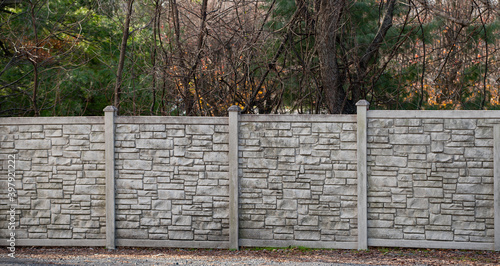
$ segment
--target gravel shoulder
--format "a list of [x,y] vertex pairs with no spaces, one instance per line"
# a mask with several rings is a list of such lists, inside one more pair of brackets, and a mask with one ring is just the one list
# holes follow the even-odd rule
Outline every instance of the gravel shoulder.
[[115,250],[108,250],[104,248],[76,247],[17,247],[15,259],[8,257],[8,250],[4,247],[0,253],[0,265],[119,265],[253,265],[496,265],[500,264],[500,252],[486,251],[445,250],[427,249],[373,248],[367,251],[347,250],[318,250],[298,248],[272,249],[262,249],[246,248],[239,251],[200,249],[137,248],[119,248]]

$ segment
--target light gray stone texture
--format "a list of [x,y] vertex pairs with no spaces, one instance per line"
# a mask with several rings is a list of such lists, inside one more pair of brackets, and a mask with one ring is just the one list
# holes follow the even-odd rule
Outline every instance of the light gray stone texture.
[[391,134],[389,138],[391,144],[402,144],[409,145],[407,144],[421,145],[430,144],[430,139],[431,139],[429,135],[419,134],[405,134],[407,135],[399,134]]
[[[292,239],[308,241],[322,241],[319,229],[327,231],[334,236],[356,236],[355,224],[342,228],[346,231],[331,231],[336,223],[320,223],[322,217],[334,217],[345,220],[344,226],[356,222],[357,212],[356,208],[344,208],[339,212],[342,194],[353,196],[352,202],[356,201],[356,141],[353,123],[297,123],[277,122],[269,123],[261,122],[255,123],[247,122],[240,129],[240,143],[251,144],[238,147],[244,158],[239,160],[242,173],[240,181],[240,235],[242,239]],[[282,132],[274,133],[275,128],[291,129],[288,133]],[[261,236],[264,227],[275,229]],[[327,177],[331,177],[344,182],[327,181]],[[256,208],[263,211],[260,215],[255,214]],[[262,231],[249,231],[260,227]],[[292,226],[283,231],[283,226]],[[346,206],[355,206],[356,204],[349,205],[346,200]]]
[[148,149],[146,150],[154,149],[165,150],[169,150],[173,149],[173,141],[169,139],[138,139],[137,138],[135,147],[139,149]]
[[[377,232],[369,229],[373,237],[383,239],[401,239],[400,232],[404,234],[404,239],[412,240],[443,241],[473,241],[470,237],[464,239],[462,235],[476,235],[484,237],[484,227],[493,225],[491,220],[480,220],[493,215],[491,196],[486,200],[488,207],[478,205],[476,199],[482,195],[493,195],[493,187],[490,181],[493,175],[492,169],[485,169],[483,163],[489,164],[493,159],[493,148],[488,142],[492,140],[491,127],[478,127],[477,119],[446,118],[442,119],[369,119],[368,146],[369,153],[368,164],[370,169],[369,208],[370,226],[389,230],[387,235],[383,236],[383,231]],[[381,223],[380,218],[389,213],[395,213],[394,225]],[[398,164],[390,160],[398,155],[408,158],[407,165]],[[377,146],[377,135],[388,136],[387,146]],[[463,224],[453,221],[463,221],[474,222],[474,224]],[[461,227],[470,225],[468,233]],[[394,174],[397,181],[396,187],[392,178]],[[405,130],[402,126],[408,126],[410,130]]]
[[16,140],[14,143],[16,149],[20,150],[24,149],[33,150],[46,150],[51,148],[51,144],[50,140]]
[[[384,112],[367,111],[366,156],[359,152],[360,127],[355,119],[331,116],[288,117],[290,121],[283,121],[274,116],[254,116],[234,124],[240,132],[231,140],[227,119],[183,118],[153,118],[152,123],[137,117],[118,119],[124,124],[117,124],[112,149],[115,166],[111,171],[117,187],[106,190],[107,163],[109,147],[105,146],[107,129],[102,120],[86,124],[75,119],[55,120],[45,124],[11,126],[0,124],[2,154],[17,153],[16,174],[19,178],[19,235],[46,241],[104,239],[111,225],[106,219],[107,194],[116,198],[114,236],[125,241],[156,239],[164,241],[228,243],[236,220],[239,227],[234,246],[247,241],[294,241],[316,245],[327,241],[350,244],[364,239],[363,230],[367,229],[367,241],[402,241],[397,243],[461,243],[475,245],[479,243],[500,243],[495,208],[497,209],[498,160],[500,132],[499,119],[480,119],[444,112],[441,117],[427,111],[428,117],[404,111],[394,111],[389,118],[379,117]],[[359,186],[358,172],[360,155],[366,163],[366,186]],[[359,187],[366,189],[367,200],[359,199]],[[239,203],[230,198],[230,184],[238,184],[232,191]],[[363,210],[367,210],[367,226],[363,225]],[[229,179],[230,168],[237,183]],[[0,168],[5,176],[6,167]],[[233,202],[233,212],[228,211]]]
[[186,134],[197,135],[213,135],[215,131],[215,129],[213,125],[186,125]]

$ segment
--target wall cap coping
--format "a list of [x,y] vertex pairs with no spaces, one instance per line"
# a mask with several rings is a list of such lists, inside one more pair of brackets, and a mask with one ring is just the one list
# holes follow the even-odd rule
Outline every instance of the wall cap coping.
[[231,105],[233,106],[229,107],[228,111],[231,112],[241,112],[242,110],[239,106],[235,105]]
[[370,104],[367,100],[361,99],[363,100],[359,100],[356,104],[356,106],[369,106]]
[[500,119],[500,110],[435,110],[372,110],[367,113],[367,118],[379,118],[383,119],[402,118],[413,119],[427,118],[434,119],[432,118],[451,119]]
[[112,106],[108,106],[104,108],[103,111],[106,112],[115,112],[119,110],[115,107],[113,106]]
[[115,124],[186,124],[193,125],[191,124],[204,125],[228,125],[228,117],[200,117],[178,116],[118,116],[115,121]]
[[104,124],[104,116],[76,116],[72,117],[10,117],[0,118],[0,125],[55,125],[88,124]]
[[326,123],[344,122],[348,122],[357,123],[357,115],[347,115],[315,114],[311,114],[303,115],[305,114],[298,115],[272,114],[270,115],[241,115],[240,122],[296,122],[317,123],[328,122]]

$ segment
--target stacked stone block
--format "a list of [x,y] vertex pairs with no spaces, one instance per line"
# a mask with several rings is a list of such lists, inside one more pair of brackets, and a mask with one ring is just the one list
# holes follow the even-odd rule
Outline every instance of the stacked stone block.
[[356,190],[357,186],[356,165],[356,123],[328,122],[286,122],[286,120],[269,122],[245,122],[245,116],[241,117],[239,141],[240,175],[239,221],[240,238],[256,240],[315,241],[355,242],[357,238],[357,203]]
[[[105,239],[104,185],[105,181],[104,172],[104,149],[103,128],[101,119],[95,119],[96,123],[83,125],[65,122],[57,123],[58,118],[53,118],[50,124],[37,124],[36,120],[32,119],[33,124],[17,125],[0,125],[1,140],[2,176],[7,177],[7,161],[8,155],[16,155],[16,187],[18,195],[17,201],[13,206],[16,210],[16,239]],[[7,193],[2,193],[2,210],[8,209],[11,205],[6,197]],[[1,219],[0,225],[4,234],[8,233],[6,219]],[[2,181],[2,188],[6,190],[7,184]]]
[[229,228],[228,215],[228,124],[190,124],[188,117],[183,124],[171,124],[167,123],[149,124],[144,117],[144,123],[139,122],[134,124],[118,123],[116,129],[115,151],[117,176],[116,183],[116,217],[117,239],[134,239],[196,241],[227,241]]
[[500,122],[493,119],[457,119],[451,118],[385,119],[369,119],[368,128],[368,174],[369,178],[368,207],[368,236],[375,239],[474,242],[493,242],[494,235],[493,220],[493,124]]

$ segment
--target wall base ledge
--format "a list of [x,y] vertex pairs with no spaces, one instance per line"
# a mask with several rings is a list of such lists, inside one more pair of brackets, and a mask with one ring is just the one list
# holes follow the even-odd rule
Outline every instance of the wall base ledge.
[[[94,239],[96,240],[88,239],[16,239],[15,242],[16,246],[64,246],[71,247],[69,246],[78,247],[89,247],[102,246],[102,247],[106,246],[106,239]],[[0,246],[8,246],[10,242],[6,241],[1,241]]]
[[415,240],[400,240],[382,239],[378,239],[368,238],[368,246],[389,247],[416,248],[425,248],[448,249],[455,249],[478,250],[494,250],[494,243],[463,242],[443,241],[437,241]]
[[336,249],[357,249],[357,242],[346,242],[324,241],[308,241],[286,240],[264,240],[244,239],[240,239],[239,242],[240,246],[249,247],[286,247],[293,246],[297,247],[298,246],[310,248]]
[[188,240],[190,241],[174,240],[151,240],[143,239],[145,240],[129,239],[116,239],[116,246],[127,247],[154,247],[177,248],[199,248],[222,249],[229,249],[229,241],[196,241]]
[[[375,239],[368,239],[368,246],[375,247],[390,247],[413,248],[459,249],[474,250],[494,250],[494,243],[461,242],[443,241],[407,240]],[[229,241],[191,241],[169,240],[147,240],[125,239],[117,239],[117,246],[130,247],[156,247],[179,248],[206,248],[229,249]],[[301,246],[311,248],[340,249],[357,249],[357,242],[313,241],[279,240],[267,240],[239,239],[239,245],[245,247],[278,247]],[[106,239],[100,239],[93,240],[85,239],[16,239],[16,246],[62,246],[85,247],[106,247]],[[0,246],[8,246],[8,241],[1,241]]]

